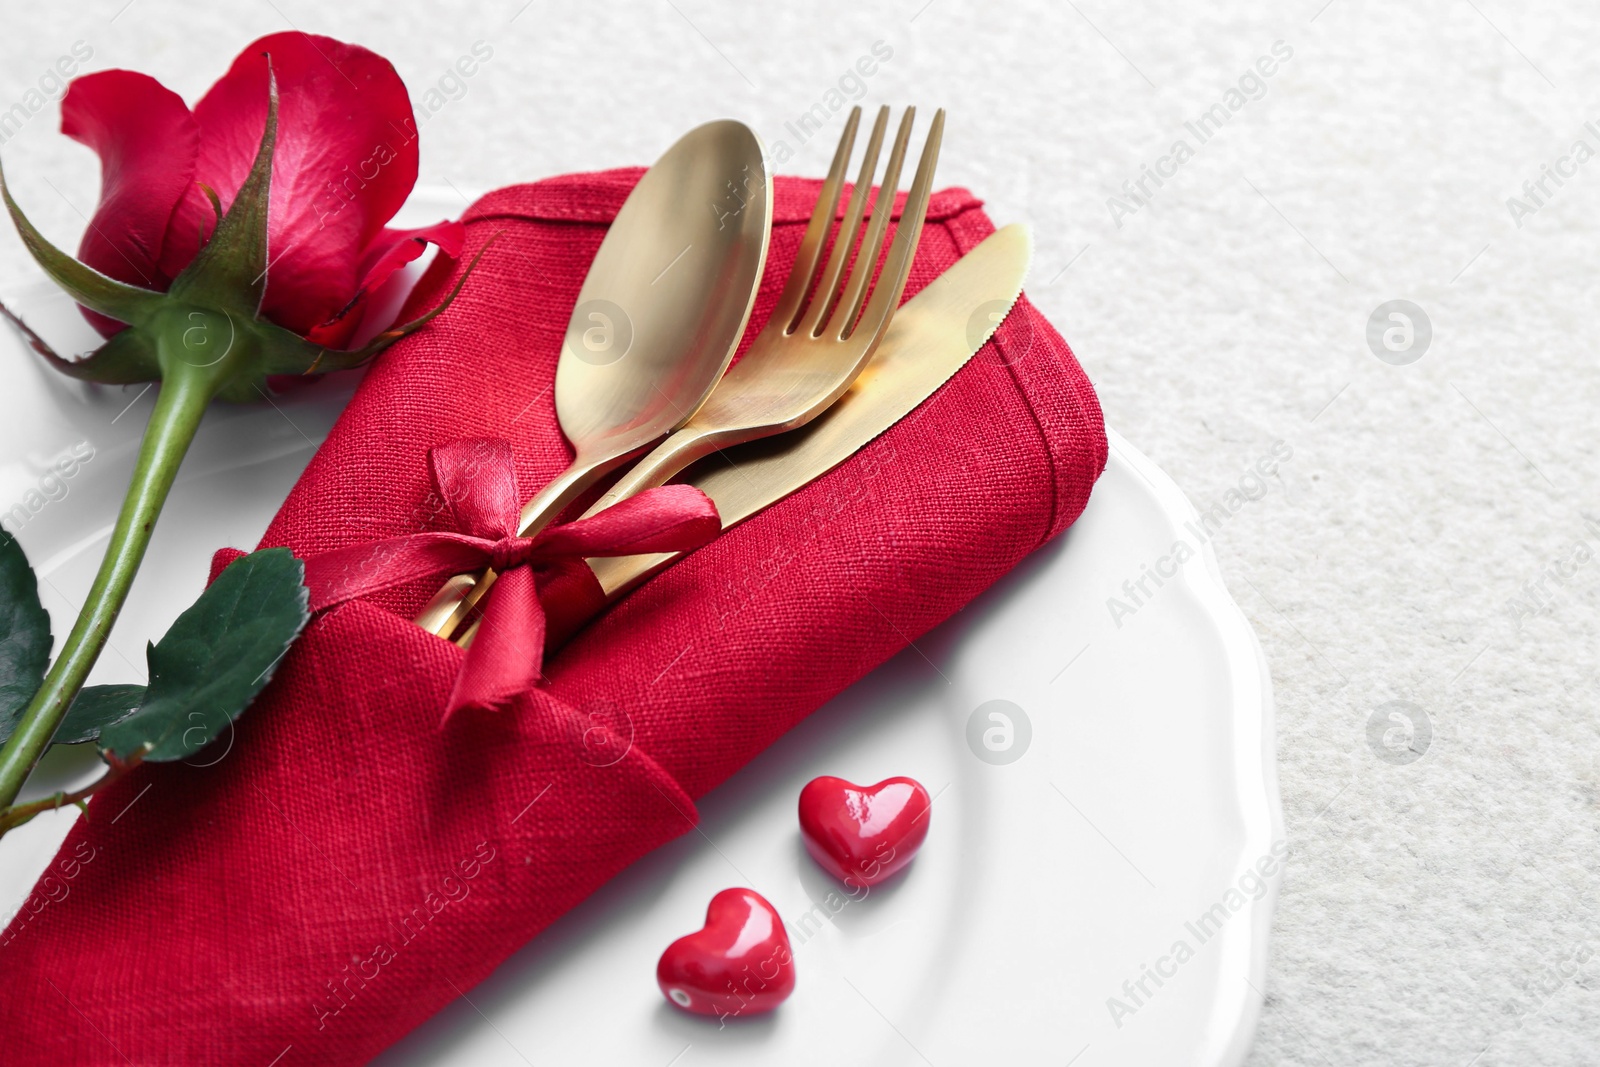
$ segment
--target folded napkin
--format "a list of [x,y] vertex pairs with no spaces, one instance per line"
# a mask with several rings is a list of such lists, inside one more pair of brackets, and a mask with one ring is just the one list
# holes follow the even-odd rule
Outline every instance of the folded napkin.
[[[94,797],[34,894],[0,937],[0,1049],[12,1064],[358,1064],[366,1061],[488,975],[507,956],[644,853],[694,827],[695,801],[818,707],[957,610],[1078,517],[1107,456],[1101,413],[1090,385],[1065,343],[1024,298],[987,347],[925,404],[847,463],[667,569],[586,627],[544,662],[545,681],[499,712],[468,708],[440,721],[464,653],[410,623],[435,583],[410,583],[318,615],[235,731],[184,764],[146,766]],[[568,316],[605,228],[642,172],[632,169],[554,179],[491,193],[468,210],[466,260],[499,233],[454,308],[380,358],[268,530],[262,546],[288,546],[303,556],[422,530],[449,530],[449,508],[431,490],[428,450],[467,438],[509,438],[520,488],[532,492],[570,460],[552,408],[553,374]],[[908,299],[994,229],[974,196],[957,188],[935,194],[906,292]],[[771,253],[746,345],[773,309],[821,183],[779,178]],[[422,281],[415,304],[433,304],[461,267],[442,262]]]

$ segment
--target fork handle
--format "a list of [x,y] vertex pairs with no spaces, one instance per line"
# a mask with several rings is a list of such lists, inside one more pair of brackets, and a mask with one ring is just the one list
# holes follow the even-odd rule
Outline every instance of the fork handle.
[[677,474],[695,462],[717,451],[721,444],[721,435],[698,428],[691,424],[676,431],[632,467],[584,514],[586,518],[620,501],[666,483]]

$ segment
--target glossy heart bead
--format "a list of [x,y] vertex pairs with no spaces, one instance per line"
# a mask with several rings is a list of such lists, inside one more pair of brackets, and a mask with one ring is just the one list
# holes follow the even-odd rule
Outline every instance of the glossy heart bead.
[[660,957],[656,975],[663,994],[676,1006],[692,1013],[724,1017],[770,1012],[793,992],[795,981],[795,969],[787,933],[777,911],[762,896],[747,888],[721,890],[709,903],[704,928],[674,941]]
[[874,886],[906,867],[921,846],[928,832],[931,800],[923,785],[908,777],[892,777],[867,788],[836,777],[824,776],[813,779],[802,790],[799,799],[799,820],[805,847],[819,865],[849,886]]

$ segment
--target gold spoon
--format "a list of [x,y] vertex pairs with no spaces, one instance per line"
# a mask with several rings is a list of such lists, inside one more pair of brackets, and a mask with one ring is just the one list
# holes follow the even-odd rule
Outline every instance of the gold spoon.
[[[590,267],[567,329],[555,377],[555,409],[576,458],[521,511],[521,536],[533,536],[599,479],[690,419],[725,372],[746,326],[762,276],[771,230],[771,179],[762,142],[743,122],[724,120],[701,125],[681,138],[646,172],[619,211]],[[415,620],[432,633],[449,636],[493,583],[491,570],[480,579],[468,574],[452,578]]]

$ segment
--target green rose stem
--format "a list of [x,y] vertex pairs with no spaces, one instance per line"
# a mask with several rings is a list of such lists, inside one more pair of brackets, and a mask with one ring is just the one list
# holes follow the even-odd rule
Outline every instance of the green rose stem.
[[[106,643],[146,551],[155,523],[212,396],[231,376],[249,346],[246,335],[234,330],[231,317],[208,310],[166,308],[155,334],[162,379],[156,405],[144,435],[134,472],[108,547],[83,608],[42,685],[22,715],[18,727],[0,751],[0,809],[13,804],[23,784],[48,745]],[[228,351],[208,361],[206,355],[220,345],[220,338],[228,338]]]
[[0,835],[29,821],[37,815],[46,811],[57,810],[69,803],[87,812],[86,803],[89,797],[133,769],[143,761],[139,756],[124,761],[108,753],[102,753],[110,768],[106,773],[88,785],[70,793],[58,792],[40,800],[14,805],[0,810]]

